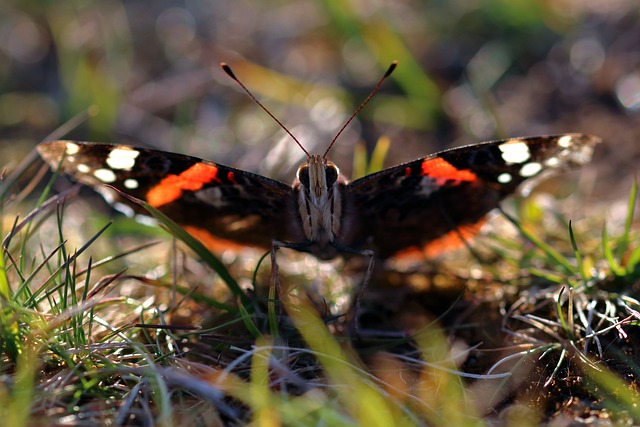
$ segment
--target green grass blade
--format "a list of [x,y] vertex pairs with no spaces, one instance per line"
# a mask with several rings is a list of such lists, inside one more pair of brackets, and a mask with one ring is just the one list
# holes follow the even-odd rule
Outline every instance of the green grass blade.
[[374,173],[383,169],[386,157],[392,141],[387,137],[382,136],[378,139],[370,158],[367,157],[366,149],[364,144],[359,143],[355,146],[354,153],[353,163],[352,180],[357,179],[369,174]]
[[505,212],[503,209],[499,208],[500,212],[515,226],[524,237],[541,250],[542,250],[545,255],[556,264],[564,269],[568,274],[576,274],[575,268],[567,259],[549,245],[545,243],[523,227],[517,220]]
[[571,245],[574,251],[575,256],[577,264],[577,269],[581,277],[584,281],[588,280],[587,274],[585,270],[583,259],[578,247],[573,230],[572,223],[570,219],[569,224],[569,233]]
[[362,375],[363,370],[357,357],[346,348],[342,347],[331,334],[322,320],[305,295],[299,295],[296,301],[282,300],[286,310],[294,324],[317,358],[322,365],[329,379],[331,384],[341,385],[334,390],[352,418],[357,419],[357,425],[380,426],[399,425],[398,418],[394,417],[393,403],[387,399],[369,382]]
[[[4,251],[6,250],[4,246],[2,248],[2,252],[0,255],[0,296],[6,300],[10,300],[10,287],[8,279],[6,273],[5,256]],[[2,235],[2,223],[0,220],[0,235]]]
[[353,180],[363,177],[367,174],[367,157],[366,148],[364,144],[359,142],[355,145],[354,149],[353,164],[351,178]]
[[[65,253],[62,257],[64,260],[56,271],[56,275],[54,275],[45,283],[48,283],[54,277],[62,271],[66,271],[67,267],[72,263],[94,242],[113,224],[109,221],[105,226],[96,233],[82,246],[69,257],[67,257]],[[24,280],[16,294],[20,294],[30,283],[36,272],[34,272]],[[56,249],[54,252],[63,253],[65,250],[65,242],[63,241]],[[37,293],[34,293],[31,297],[29,303],[35,303],[34,299]],[[39,267],[40,269],[49,259],[42,263]]]
[[247,309],[241,301],[238,305],[239,313],[244,324],[251,335],[255,338],[263,337],[259,329],[254,323],[251,315]]
[[616,260],[613,252],[606,225],[605,223],[602,230],[602,248],[603,254],[611,270],[616,276],[620,277],[625,275],[625,271]]
[[384,163],[391,144],[391,139],[382,135],[378,140],[372,153],[367,169],[366,173],[369,174],[382,170],[384,167]]
[[552,283],[560,284],[567,283],[567,277],[564,275],[549,271],[546,271],[535,267],[531,267],[526,270],[532,275],[544,279]]
[[163,213],[143,200],[137,199],[120,192],[121,195],[138,204],[146,210],[164,226],[174,236],[185,243],[191,249],[208,265],[214,270],[227,285],[231,292],[239,298],[243,304],[248,304],[250,299],[235,280],[230,274],[222,262],[206,248],[203,244],[188,233]]
[[[563,286],[560,290],[557,300],[555,301],[556,309],[556,315],[561,324],[564,331],[571,337],[572,333],[566,319],[570,316],[565,316],[562,310],[562,296],[566,288]],[[569,308],[571,304],[571,301],[568,301]],[[571,292],[571,288],[569,288],[569,292]]]
[[625,223],[624,233],[621,237],[617,250],[617,256],[619,260],[623,259],[627,250],[629,244],[631,228],[632,227],[634,214],[638,191],[638,183],[636,179],[634,179],[630,193],[629,198],[627,209],[627,213]]
[[253,416],[258,425],[267,426],[278,426],[280,423],[278,411],[274,411],[270,387],[270,370],[269,362],[271,355],[271,343],[264,339],[258,339],[255,346],[257,349],[253,354],[251,368],[250,392],[252,401]]
[[627,274],[631,275],[635,277],[640,274],[640,246],[634,249],[631,253],[627,260],[626,269]]
[[3,425],[12,426],[25,426],[30,424],[29,419],[32,407],[35,388],[36,375],[39,370],[39,362],[38,347],[31,336],[30,339],[31,342],[24,346],[25,350],[20,352],[17,362],[16,370],[14,378],[13,391],[9,400],[5,402],[5,406],[3,412]]
[[267,309],[268,311],[268,317],[269,329],[272,336],[276,340],[279,336],[279,329],[278,312],[281,307],[277,288],[274,284],[270,284],[269,288]]

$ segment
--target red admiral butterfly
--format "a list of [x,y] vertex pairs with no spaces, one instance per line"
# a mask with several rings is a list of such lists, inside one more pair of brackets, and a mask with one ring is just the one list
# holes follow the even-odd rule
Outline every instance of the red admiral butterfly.
[[[217,243],[270,247],[273,241],[288,242],[297,249],[326,260],[333,258],[341,251],[352,252],[363,248],[372,249],[378,257],[387,258],[411,249],[421,250],[434,244],[438,239],[476,225],[523,181],[550,170],[565,170],[588,163],[598,138],[581,133],[513,139],[476,144],[444,151],[380,171],[347,184],[336,165],[324,156],[312,155],[299,168],[293,186],[252,173],[193,157],[150,149],[120,145],[62,141],[44,143],[38,146],[39,153],[55,169],[65,157],[60,169],[80,182],[109,192],[108,185],[124,193],[145,201],[159,209],[210,247],[215,248]],[[138,206],[112,192],[112,198],[140,210]]]
[[509,139],[472,145],[444,151],[381,171],[347,183],[336,165],[326,158],[330,148],[322,155],[307,155],[307,160],[298,169],[296,178],[292,186],[259,175],[190,156],[131,146],[64,141],[47,142],[38,146],[39,153],[53,168],[57,167],[82,183],[111,192],[117,201],[130,205],[140,213],[141,208],[110,189],[105,184],[123,193],[145,201],[159,209],[212,249],[231,244],[275,248],[284,246],[312,254],[325,261],[343,253],[357,253],[385,259],[410,251],[425,251],[444,240],[460,239],[477,231],[485,216],[524,181],[546,172],[566,170],[588,163],[599,138],[582,133]]

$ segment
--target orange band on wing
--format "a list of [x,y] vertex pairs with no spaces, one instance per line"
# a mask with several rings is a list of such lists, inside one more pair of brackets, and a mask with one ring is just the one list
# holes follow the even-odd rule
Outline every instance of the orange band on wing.
[[393,256],[397,259],[414,259],[418,257],[434,258],[448,251],[458,249],[480,232],[486,222],[486,218],[483,218],[476,223],[463,225],[458,228],[447,233],[434,240],[427,243],[421,247],[414,246],[403,250]]
[[436,158],[432,159],[426,160],[422,163],[422,175],[425,175],[435,179],[442,179],[462,181],[473,181],[477,180],[477,176],[468,169],[462,170],[458,169],[443,159],[441,158]]
[[147,202],[156,208],[174,201],[182,196],[183,191],[196,191],[200,189],[205,185],[213,181],[222,182],[217,178],[218,168],[213,165],[198,162],[178,175],[171,174],[164,178],[146,194]]
[[219,254],[226,250],[230,250],[236,252],[238,252],[249,247],[257,247],[254,245],[239,243],[232,240],[225,239],[215,236],[205,229],[194,226],[183,225],[184,230],[197,239],[208,249],[214,253]]

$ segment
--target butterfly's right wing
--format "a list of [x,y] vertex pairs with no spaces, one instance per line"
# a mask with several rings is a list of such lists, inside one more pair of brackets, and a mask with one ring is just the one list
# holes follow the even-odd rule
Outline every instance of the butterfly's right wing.
[[471,145],[444,151],[367,176],[346,185],[347,217],[354,217],[354,232],[348,236],[345,245],[356,245],[360,242],[370,245],[379,257],[386,258],[401,253],[417,251],[430,255],[448,246],[459,245],[462,239],[477,233],[487,213],[498,206],[503,199],[514,192],[524,181],[544,175],[581,166],[590,161],[595,146],[601,138],[582,134],[563,134],[565,135],[516,138]]

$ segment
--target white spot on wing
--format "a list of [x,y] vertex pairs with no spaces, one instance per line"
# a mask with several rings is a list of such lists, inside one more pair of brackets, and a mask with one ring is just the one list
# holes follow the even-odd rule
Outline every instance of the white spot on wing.
[[561,137],[557,140],[557,145],[564,148],[568,148],[572,146],[573,144],[573,137],[570,135],[565,135]]
[[556,167],[560,165],[560,162],[558,158],[556,157],[550,157],[544,161],[545,165],[549,167]]
[[67,155],[70,156],[74,155],[78,153],[80,149],[80,147],[78,144],[70,142],[67,142],[66,144],[66,148],[65,150]]
[[77,167],[78,172],[83,173],[85,174],[90,172],[90,170],[91,170],[89,166],[85,164],[78,164]]
[[126,179],[123,184],[125,188],[129,189],[133,189],[131,190],[138,188],[139,184],[137,180],[130,178],[128,179]]
[[112,169],[121,170],[131,170],[135,164],[135,160],[140,153],[136,150],[129,147],[122,147],[120,148],[114,148],[109,154],[107,158],[106,162]]
[[93,172],[93,174],[96,178],[105,183],[111,183],[115,182],[117,178],[115,174],[112,170],[101,168],[103,169],[98,169]]
[[542,169],[542,165],[540,163],[536,162],[531,162],[522,166],[522,167],[519,172],[521,176],[526,178],[531,177],[538,174]]
[[516,164],[525,162],[530,159],[531,155],[527,144],[521,141],[517,140],[509,140],[498,147],[501,151],[503,160],[507,163]]
[[511,174],[505,172],[505,173],[500,174],[497,178],[497,181],[502,184],[506,184],[512,181],[512,177]]

